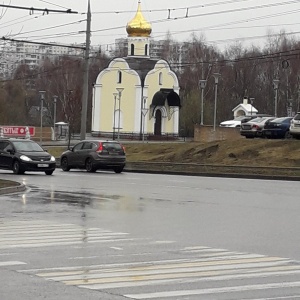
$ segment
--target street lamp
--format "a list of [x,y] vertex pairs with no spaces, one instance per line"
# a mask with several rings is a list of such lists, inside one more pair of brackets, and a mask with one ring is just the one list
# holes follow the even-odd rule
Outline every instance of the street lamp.
[[201,123],[199,124],[203,125],[203,116],[204,112],[203,108],[204,104],[204,90],[206,86],[206,82],[208,81],[205,80],[199,80],[199,84],[201,91]]
[[147,96],[143,96],[143,104],[142,108],[143,122],[142,133],[142,137],[143,143],[145,138],[144,132],[145,122],[145,118],[149,110],[150,109],[146,108],[146,101],[148,97]]
[[118,94],[119,93],[113,93],[114,99],[114,108],[113,123],[113,140],[115,140],[115,120],[116,106],[116,102]]
[[216,125],[217,109],[217,95],[218,87],[219,77],[222,75],[218,73],[213,73],[215,74],[212,74],[214,78],[215,82],[215,94],[214,111],[214,118],[213,131],[216,131]]
[[288,117],[292,117],[293,113],[293,99],[288,99],[287,108],[287,115]]
[[250,107],[251,111],[250,113],[252,116],[252,109],[255,98],[250,98],[251,109]]
[[119,107],[118,114],[118,135],[117,137],[119,142],[120,136],[120,115],[121,99],[122,93],[124,89],[125,88],[116,88],[118,92]]
[[45,95],[46,91],[39,91],[40,99],[41,102],[40,107],[40,142],[42,145],[42,135],[43,129],[42,131],[43,125],[43,102],[45,98]]
[[53,116],[53,126],[54,126],[53,128],[54,132],[53,137],[55,141],[56,139],[56,132],[55,128],[56,118],[56,108],[58,96],[54,95],[53,98],[54,109]]
[[275,109],[274,116],[277,117],[277,109],[278,97],[278,93],[279,81],[278,79],[274,79],[273,81],[273,85],[275,92]]

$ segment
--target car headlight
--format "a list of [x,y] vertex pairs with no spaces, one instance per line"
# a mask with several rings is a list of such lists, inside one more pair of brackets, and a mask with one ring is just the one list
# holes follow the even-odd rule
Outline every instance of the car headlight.
[[54,156],[51,156],[50,161],[55,162],[56,160]]
[[21,160],[29,162],[30,161],[32,161],[32,159],[24,155],[21,155],[20,158]]

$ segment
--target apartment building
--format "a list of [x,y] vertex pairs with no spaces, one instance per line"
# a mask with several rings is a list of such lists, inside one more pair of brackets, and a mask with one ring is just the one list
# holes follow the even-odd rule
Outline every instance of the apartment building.
[[59,56],[76,56],[83,57],[83,49],[73,48],[57,45],[42,45],[32,44],[24,42],[14,42],[6,41],[0,44],[0,78],[5,79],[10,78],[17,67],[21,64],[27,64],[30,68],[34,68],[42,63],[46,58],[52,60]]

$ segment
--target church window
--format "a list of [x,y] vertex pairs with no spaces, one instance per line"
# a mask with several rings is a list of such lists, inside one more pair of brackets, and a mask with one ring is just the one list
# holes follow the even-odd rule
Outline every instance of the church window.
[[118,71],[118,76],[117,83],[122,83],[122,72],[120,71]]
[[161,71],[159,74],[159,85],[162,85],[163,83],[162,84],[163,80],[163,75]]
[[134,44],[131,44],[131,55],[134,56],[135,49]]

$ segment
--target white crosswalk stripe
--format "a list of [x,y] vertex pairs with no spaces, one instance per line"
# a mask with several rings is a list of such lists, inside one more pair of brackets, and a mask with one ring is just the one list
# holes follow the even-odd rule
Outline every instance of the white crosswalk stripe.
[[0,261],[0,267],[13,266],[19,265],[23,265],[27,264],[25,262],[15,261]]
[[[216,249],[205,247],[198,248],[190,249],[186,248],[179,251],[183,254],[190,251],[201,251],[202,256],[192,259],[185,259],[137,262],[132,263],[95,265],[87,266],[54,268],[41,270],[24,270],[21,272],[33,273],[37,276],[53,281],[62,282],[67,285],[72,285],[87,289],[96,290],[109,290],[118,289],[118,293],[122,293],[126,297],[130,299],[181,299],[188,299],[189,296],[199,296],[246,292],[248,291],[277,290],[296,288],[300,288],[300,281],[291,281],[260,283],[260,278],[273,278],[279,276],[300,276],[300,264],[287,258],[274,257],[245,253],[232,252],[225,249]],[[185,289],[178,289],[178,285],[208,283],[213,282],[215,283],[239,279],[255,279],[259,281],[255,284],[242,284],[234,286],[225,286],[205,288]],[[148,287],[156,291],[146,293],[141,291]],[[128,288],[134,288],[135,293],[128,293]],[[167,292],[162,288],[165,286],[169,286]],[[141,293],[137,292],[140,287]],[[212,253],[216,255],[211,256]]]
[[167,292],[159,292],[143,294],[130,295],[125,295],[125,297],[133,299],[146,299],[165,298],[176,297],[180,296],[203,295],[221,294],[228,293],[246,291],[273,289],[279,289],[295,287],[300,287],[300,282],[287,282],[283,283],[265,284],[252,285],[240,286],[220,288],[205,289],[191,290],[186,290]]
[[114,232],[97,228],[88,228],[84,229],[78,225],[70,224],[60,224],[43,221],[9,221],[11,222],[0,223],[0,250],[6,249],[42,247],[57,246],[74,245],[82,243],[99,243],[127,241],[133,240],[128,233],[120,232]]

